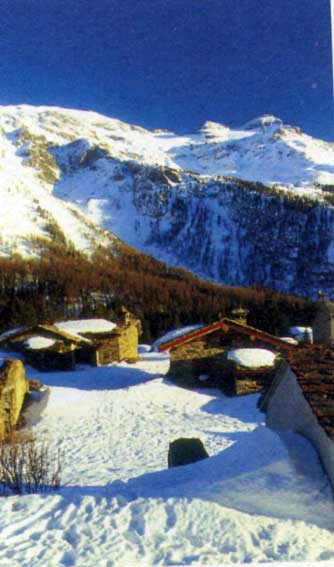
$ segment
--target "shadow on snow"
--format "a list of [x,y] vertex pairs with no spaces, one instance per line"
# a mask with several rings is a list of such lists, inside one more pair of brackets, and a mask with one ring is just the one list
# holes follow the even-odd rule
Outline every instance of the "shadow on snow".
[[69,486],[61,489],[61,495],[71,498],[89,496],[104,497],[110,499],[117,497],[127,503],[140,498],[167,499],[171,498],[191,500],[196,499],[211,501],[222,506],[250,514],[293,520],[305,521],[325,529],[334,530],[334,513],[330,487],[326,475],[319,473],[319,464],[317,455],[310,443],[298,434],[286,433],[282,443],[277,443],[277,434],[262,425],[251,432],[237,432],[221,434],[232,441],[231,445],[217,455],[194,464],[145,474],[125,482],[117,480],[104,486]]

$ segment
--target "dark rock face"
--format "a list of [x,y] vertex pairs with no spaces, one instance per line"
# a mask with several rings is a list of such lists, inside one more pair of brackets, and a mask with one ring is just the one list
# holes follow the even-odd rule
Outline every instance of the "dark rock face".
[[[334,196],[326,192],[327,200],[319,200],[281,189],[278,185],[268,186],[261,183],[221,176],[212,177],[201,175],[185,170],[176,170],[166,166],[144,164],[133,160],[121,162],[110,156],[101,148],[91,148],[86,140],[78,140],[63,147],[51,149],[64,178],[71,176],[70,185],[81,183],[82,173],[96,169],[105,181],[96,191],[92,182],[91,198],[103,198],[105,215],[102,227],[110,230],[129,244],[168,263],[189,269],[201,277],[227,285],[246,286],[257,285],[314,298],[320,288],[331,295],[334,284]],[[114,219],[118,213],[130,209],[126,229]],[[112,212],[112,222],[108,211]]]
[[182,182],[169,185],[162,171],[153,175],[152,169],[143,166],[136,171],[133,180],[133,199],[138,215],[136,219],[137,247],[161,259],[189,269],[198,275],[223,284],[245,286],[258,285],[315,298],[318,288],[330,293],[334,285],[334,206],[330,204],[288,194],[261,184],[228,178],[204,179],[193,174],[183,173]]
[[201,440],[196,438],[180,438],[170,443],[169,447],[168,456],[168,468],[190,464],[197,461],[202,460],[209,457],[209,456]]

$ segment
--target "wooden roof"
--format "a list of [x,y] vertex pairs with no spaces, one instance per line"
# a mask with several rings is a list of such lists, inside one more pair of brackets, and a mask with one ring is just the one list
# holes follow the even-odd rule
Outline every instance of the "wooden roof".
[[296,349],[287,353],[286,357],[290,366],[297,378],[298,383],[305,397],[318,421],[329,437],[334,440],[334,351],[319,345],[309,345],[301,349]]
[[263,331],[230,319],[224,318],[216,322],[191,332],[175,338],[160,345],[158,350],[161,352],[183,345],[190,342],[198,340],[207,335],[216,331],[221,330],[226,332],[229,331],[234,331],[250,337],[251,339],[258,340],[285,350],[292,350],[296,346]]
[[56,327],[52,325],[48,325],[44,324],[42,325],[38,324],[38,325],[23,327],[17,330],[12,333],[8,332],[4,336],[0,337],[0,344],[16,339],[22,338],[22,340],[30,336],[41,336],[57,340],[61,340],[67,343],[78,345],[87,344],[91,344],[90,340],[77,335],[74,335],[70,333],[60,330]]

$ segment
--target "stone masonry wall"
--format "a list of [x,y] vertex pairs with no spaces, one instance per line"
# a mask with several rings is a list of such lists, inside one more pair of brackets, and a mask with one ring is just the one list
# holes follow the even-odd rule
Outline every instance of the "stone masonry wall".
[[29,384],[26,378],[24,365],[20,360],[14,359],[5,359],[0,369],[0,439],[4,437],[18,422],[24,399],[29,388]]

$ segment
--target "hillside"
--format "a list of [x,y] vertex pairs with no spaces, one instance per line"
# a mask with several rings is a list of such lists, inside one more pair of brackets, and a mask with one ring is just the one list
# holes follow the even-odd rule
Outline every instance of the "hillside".
[[276,334],[286,333],[291,324],[312,322],[314,307],[312,302],[296,297],[261,289],[251,289],[218,285],[198,278],[191,273],[184,270],[170,267],[163,263],[123,245],[118,245],[117,254],[101,250],[90,257],[63,244],[53,243],[41,249],[39,258],[24,259],[20,257],[0,258],[0,331],[23,325],[77,317],[103,316],[112,320],[119,315],[123,304],[143,322],[143,340],[151,341],[172,328],[196,322],[208,322],[217,320],[221,316],[230,315],[233,308],[243,305],[249,309],[249,322],[255,326]]
[[26,256],[39,256],[41,244],[59,240],[89,254],[101,248],[117,248],[118,239],[171,264],[184,267],[205,278],[230,285],[262,285],[287,292],[313,296],[320,287],[329,292],[334,284],[334,244],[333,229],[334,145],[310,137],[272,116],[261,117],[234,131],[221,124],[209,122],[196,134],[180,136],[170,132],[150,131],[90,112],[42,107],[0,107],[0,196],[4,206],[0,220],[0,253],[7,257],[13,250]]

